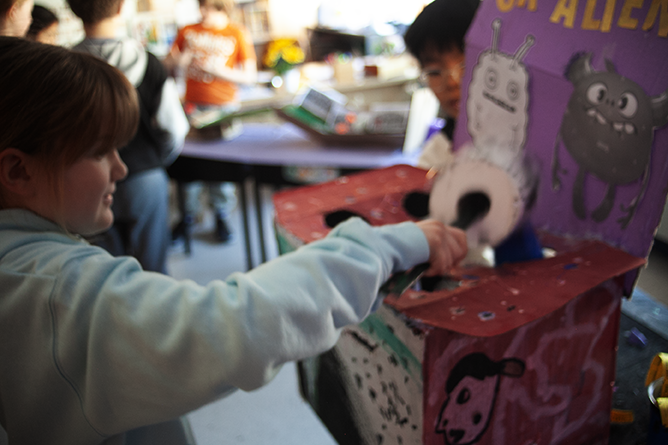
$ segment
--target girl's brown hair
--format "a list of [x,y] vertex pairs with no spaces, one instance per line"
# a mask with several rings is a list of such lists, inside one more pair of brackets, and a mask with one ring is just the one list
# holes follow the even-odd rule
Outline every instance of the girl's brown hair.
[[[121,72],[91,55],[74,52],[64,48],[12,37],[0,37],[0,152],[8,148],[14,148],[40,159],[47,180],[52,183],[58,209],[63,200],[61,180],[65,169],[94,150],[99,153],[122,147],[133,137],[137,129],[139,114],[136,91]],[[0,188],[0,209],[5,206],[2,192]]]

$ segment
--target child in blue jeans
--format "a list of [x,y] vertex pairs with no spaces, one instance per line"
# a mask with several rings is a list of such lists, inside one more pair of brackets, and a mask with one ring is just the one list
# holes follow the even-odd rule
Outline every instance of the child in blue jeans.
[[0,242],[0,422],[13,445],[56,445],[145,443],[188,412],[228,394],[233,389],[253,390],[269,382],[284,363],[318,354],[333,347],[343,326],[362,321],[377,304],[378,287],[393,273],[429,260],[429,274],[444,274],[466,254],[465,236],[461,231],[432,220],[372,227],[357,217],[339,225],[326,237],[245,273],[237,273],[204,286],[144,270],[133,257],[115,257],[81,238],[103,231],[114,222],[111,209],[116,183],[128,173],[116,148],[124,146],[136,130],[139,113],[135,90],[121,72],[93,56],[13,37],[0,37]]

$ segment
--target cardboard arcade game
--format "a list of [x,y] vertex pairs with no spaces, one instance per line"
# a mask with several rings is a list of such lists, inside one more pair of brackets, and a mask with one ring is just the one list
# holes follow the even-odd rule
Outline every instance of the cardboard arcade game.
[[[483,1],[468,35],[462,111],[455,133],[456,161],[432,179],[423,170],[408,166],[397,166],[342,178],[324,184],[277,193],[274,199],[280,251],[287,251],[324,236],[340,220],[355,214],[376,225],[419,219],[430,213],[450,224],[457,216],[457,199],[470,193],[488,194],[492,203],[488,214],[467,230],[471,244],[498,243],[517,227],[527,223],[537,230],[542,245],[555,253],[550,258],[505,264],[492,268],[476,266],[461,267],[439,281],[420,284],[397,297],[389,295],[381,309],[358,326],[346,329],[332,351],[299,363],[301,392],[340,444],[608,444],[621,298],[630,295],[638,270],[647,258],[665,201],[668,182],[668,12],[662,2],[628,2],[499,0]],[[424,193],[431,193],[427,207]]]

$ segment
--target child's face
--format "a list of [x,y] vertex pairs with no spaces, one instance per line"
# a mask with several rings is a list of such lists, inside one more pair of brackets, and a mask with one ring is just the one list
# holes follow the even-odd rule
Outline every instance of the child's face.
[[[83,235],[92,235],[103,231],[111,226],[114,218],[111,208],[117,181],[125,177],[127,173],[127,168],[120,158],[117,149],[101,154],[90,154],[85,156],[66,169],[64,173],[64,203],[62,216],[64,220],[65,227],[71,232]],[[56,214],[45,215],[56,221]],[[41,196],[49,196],[47,192]],[[55,209],[50,210],[55,213]]]
[[461,79],[464,72],[464,53],[457,48],[440,51],[434,46],[428,46],[421,55],[422,67],[422,76],[439,101],[441,108],[447,116],[456,119],[458,118],[460,109]]
[[210,5],[204,5],[200,6],[200,10],[202,17],[202,23],[205,27],[218,28],[223,28],[227,26],[229,21],[228,16],[225,11],[221,11]]

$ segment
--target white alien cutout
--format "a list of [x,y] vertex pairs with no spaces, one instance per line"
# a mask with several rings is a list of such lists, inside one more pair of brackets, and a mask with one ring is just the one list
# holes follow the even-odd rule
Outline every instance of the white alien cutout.
[[534,36],[528,35],[524,43],[513,56],[498,51],[498,43],[501,20],[496,18],[492,23],[493,33],[492,47],[480,54],[469,86],[467,105],[468,131],[477,150],[482,151],[503,147],[513,151],[515,155],[519,155],[524,145],[526,137],[527,113],[529,100],[528,87],[529,77],[525,66],[521,61],[534,43]]
[[450,225],[459,217],[459,203],[472,193],[480,193],[487,196],[491,205],[489,212],[466,230],[470,247],[495,246],[509,235],[523,215],[524,210],[532,205],[537,179],[535,166],[525,155],[523,148],[525,143],[529,100],[528,88],[529,76],[525,66],[521,61],[534,43],[534,37],[529,34],[514,56],[497,51],[501,20],[497,18],[492,22],[493,34],[492,47],[480,54],[469,85],[467,103],[468,129],[473,144],[466,143],[458,150],[455,161],[442,173],[433,186],[430,198],[430,211],[432,216]]

